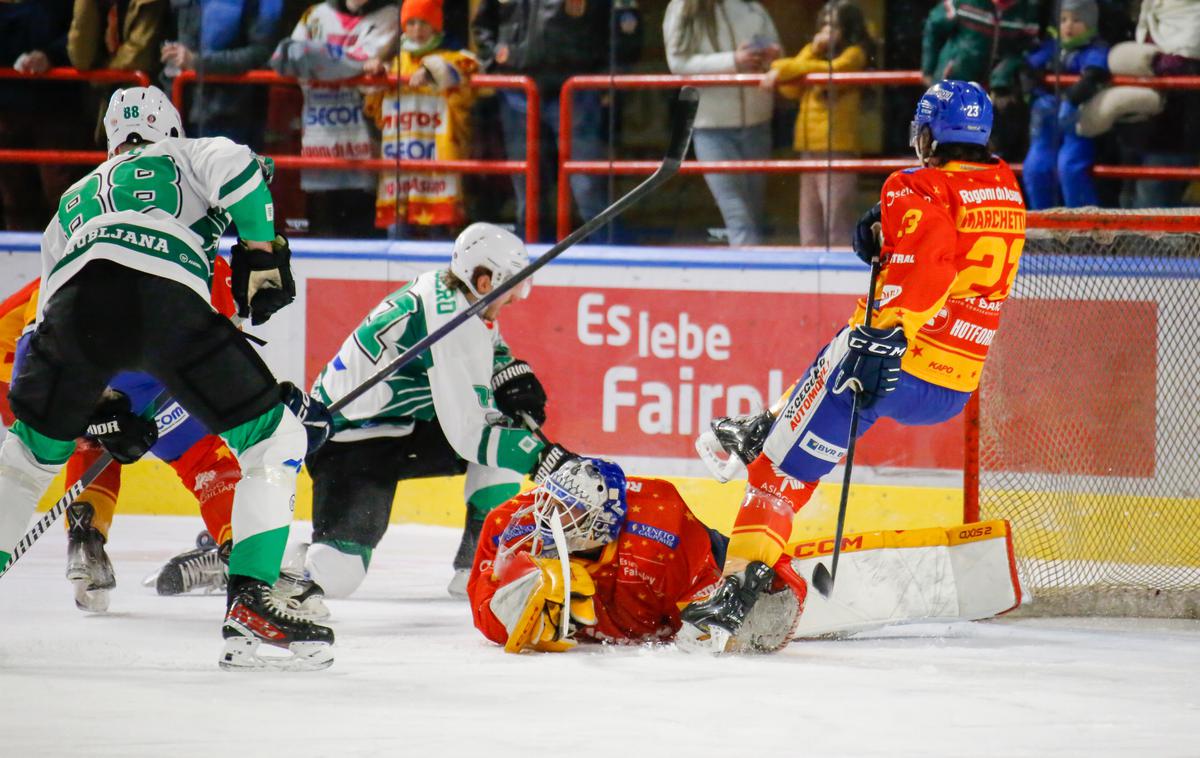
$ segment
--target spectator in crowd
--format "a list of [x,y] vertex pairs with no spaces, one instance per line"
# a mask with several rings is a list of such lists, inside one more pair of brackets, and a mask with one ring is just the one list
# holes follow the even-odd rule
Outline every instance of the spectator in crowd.
[[[1026,60],[1031,81],[1024,88],[1032,93],[1030,131],[1030,147],[1023,164],[1023,181],[1027,206],[1032,211],[1062,205],[1069,207],[1100,205],[1091,173],[1095,160],[1095,140],[1077,132],[1080,108],[1098,93],[1110,79],[1108,64],[1108,46],[1098,35],[1099,10],[1095,0],[1060,0],[1061,15],[1057,35],[1052,33]],[[1065,88],[1061,98],[1037,80],[1047,70],[1080,75],[1079,81]]]
[[[1134,39],[1147,50],[1145,71],[1129,72],[1158,76],[1200,75],[1200,0],[1142,0]],[[1142,136],[1144,142],[1143,165],[1158,167],[1194,167],[1200,164],[1200,143],[1196,140],[1200,131],[1200,91],[1192,89],[1167,92],[1164,113],[1151,121]],[[1141,180],[1135,183],[1133,204],[1135,208],[1177,207],[1182,205],[1187,181]]]
[[168,0],[75,0],[68,42],[68,54],[72,65],[82,71],[98,69],[113,69],[144,72],[153,76],[159,71],[160,46],[163,40],[169,5]]
[[[444,20],[441,0],[405,0],[401,12],[402,35],[399,54],[391,63],[390,73],[408,80],[402,88],[380,91],[369,99],[368,105],[383,133],[382,157],[395,160],[453,160],[467,158],[470,145],[470,111],[474,96],[469,79],[479,66],[472,53],[442,48]],[[454,237],[466,221],[459,175],[404,172],[397,171],[380,174],[375,209],[375,226],[389,230],[391,238]]]
[[1023,65],[1023,57],[1037,42],[1039,27],[1039,5],[1037,0],[943,0],[934,5],[924,23],[921,68],[926,85],[947,78],[979,82],[991,91],[995,112],[995,128],[992,134],[992,146],[997,154],[1009,161],[1017,161],[1025,154],[1028,123],[1023,94],[1019,90],[1019,73]]
[[[86,128],[82,127],[78,109],[79,89],[76,85],[0,80],[0,149],[79,149],[86,145]],[[23,0],[16,2],[0,2],[0,66],[11,67],[31,76],[43,73],[53,66],[69,66],[67,51],[68,29],[71,19],[71,0]],[[0,163],[0,228],[11,230],[41,230],[57,206],[60,196],[82,172],[69,165],[41,162],[37,164]]]
[[[671,0],[665,13],[663,30],[668,66],[674,74],[765,73],[781,52],[778,35],[770,17],[760,3],[746,0]],[[773,112],[773,94],[760,88],[739,86],[701,89],[701,98],[695,122],[694,145],[697,158],[702,161],[761,160],[769,157],[771,149],[771,120]],[[765,178],[762,174],[740,173],[736,174],[705,174],[705,179],[721,213],[732,246],[761,244],[764,234]]]
[[[641,17],[635,0],[481,0],[472,21],[479,64],[490,73],[527,75],[538,85],[541,103],[541,155],[539,159],[541,179],[540,218],[543,230],[551,228],[550,200],[554,200],[558,159],[559,117],[559,94],[563,83],[571,76],[605,71],[635,61],[641,47]],[[588,90],[574,95],[574,123],[564,126],[571,130],[572,160],[597,160],[604,157],[605,111],[600,91]],[[526,98],[521,90],[497,90],[507,158],[511,160],[525,160]],[[584,219],[598,215],[606,206],[606,177],[576,174],[569,178],[577,209]],[[517,226],[523,228],[527,200],[523,176],[513,175],[517,204]],[[615,37],[615,47],[610,47],[610,23]]]
[[162,45],[160,58],[164,66],[164,81],[168,92],[174,77],[181,71],[196,70],[198,78],[196,86],[192,88],[187,130],[192,137],[223,136],[261,150],[266,98],[254,86],[231,84],[222,85],[206,84],[203,76],[210,74],[240,74],[265,67],[277,40],[282,36],[279,25],[283,7],[283,0],[171,0],[171,19],[174,25],[174,38]]
[[[168,0],[74,0],[74,11],[70,26],[67,50],[71,63],[78,70],[114,69],[128,71],[141,71],[153,76],[159,71],[159,49],[164,37],[164,31],[169,5]],[[89,89],[88,108],[95,115],[94,141],[104,143],[104,131],[101,121],[111,94],[118,85],[98,84]]]
[[[307,80],[334,80],[362,76],[367,62],[392,45],[399,29],[399,12],[392,0],[327,0],[310,6],[297,24],[290,38],[281,42],[270,62],[277,72]],[[378,153],[378,137],[364,112],[363,96],[358,87],[316,86],[305,86],[301,152],[302,156],[370,159]],[[376,176],[373,172],[341,170],[305,170],[300,183],[306,194],[310,232],[330,236],[371,236],[374,230],[372,207]]]
[[[862,104],[861,88],[791,85],[792,80],[810,74],[837,73],[864,70],[874,62],[876,47],[860,8],[850,0],[831,0],[820,10],[815,37],[795,57],[775,60],[761,85],[768,91],[777,86],[786,97],[800,97],[800,107],[795,127],[795,148],[803,159],[856,157],[861,151],[858,133],[858,119]],[[858,213],[855,203],[857,174],[830,172],[800,174],[799,213],[799,236],[801,246],[845,245],[851,237]]]

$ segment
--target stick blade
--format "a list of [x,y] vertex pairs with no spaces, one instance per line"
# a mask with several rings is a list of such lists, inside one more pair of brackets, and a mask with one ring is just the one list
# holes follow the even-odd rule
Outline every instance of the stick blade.
[[685,157],[692,137],[694,122],[699,103],[699,93],[696,87],[685,86],[680,89],[677,99],[677,107],[672,125],[671,139],[665,159],[677,166]]
[[834,580],[832,575],[826,567],[824,563],[818,563],[812,574],[811,584],[824,598],[829,598],[833,588]]

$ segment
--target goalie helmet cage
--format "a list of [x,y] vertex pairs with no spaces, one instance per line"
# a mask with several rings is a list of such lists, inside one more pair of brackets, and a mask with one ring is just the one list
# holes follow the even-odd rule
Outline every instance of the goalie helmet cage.
[[980,391],[966,411],[965,521],[1005,518],[1012,522],[1015,554],[1023,587],[1032,596],[1023,613],[1041,615],[1087,615],[1200,618],[1200,352],[1197,348],[1197,307],[1200,303],[1200,209],[1140,211],[1078,209],[1029,214],[1027,237],[1019,272],[986,365]]

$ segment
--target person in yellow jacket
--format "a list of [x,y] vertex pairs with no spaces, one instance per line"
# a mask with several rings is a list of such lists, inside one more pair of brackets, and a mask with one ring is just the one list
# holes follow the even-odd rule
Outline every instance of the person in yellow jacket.
[[[854,157],[861,152],[858,130],[858,120],[861,107],[861,89],[854,87],[807,86],[793,81],[808,74],[837,73],[865,70],[871,65],[875,52],[875,43],[869,32],[861,9],[848,0],[831,0],[821,9],[814,39],[795,56],[774,61],[761,86],[765,89],[778,88],[783,96],[801,99],[796,123],[794,147],[803,158],[817,159]],[[851,173],[817,172],[800,174],[799,231],[801,246],[840,246],[849,244],[856,219],[857,174]]]
[[[398,160],[454,160],[468,157],[470,138],[470,111],[474,96],[468,80],[478,69],[478,62],[470,52],[442,49],[443,15],[441,0],[405,0],[401,10],[401,50],[389,66],[392,74],[407,78],[407,85],[370,96],[365,107],[382,130],[382,158]],[[453,236],[466,223],[460,179],[458,174],[420,173],[398,170],[380,174],[376,204],[376,227],[388,229],[393,238],[442,235]]]

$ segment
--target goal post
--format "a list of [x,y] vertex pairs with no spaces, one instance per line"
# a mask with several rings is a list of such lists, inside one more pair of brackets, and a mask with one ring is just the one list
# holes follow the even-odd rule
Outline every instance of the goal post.
[[1080,209],[1030,214],[1022,263],[986,364],[980,391],[965,412],[964,520],[1008,519],[1012,523],[1015,553],[1022,584],[1032,598],[1025,612],[1050,615],[1114,615],[1200,618],[1200,312],[1200,211],[1137,211]]

